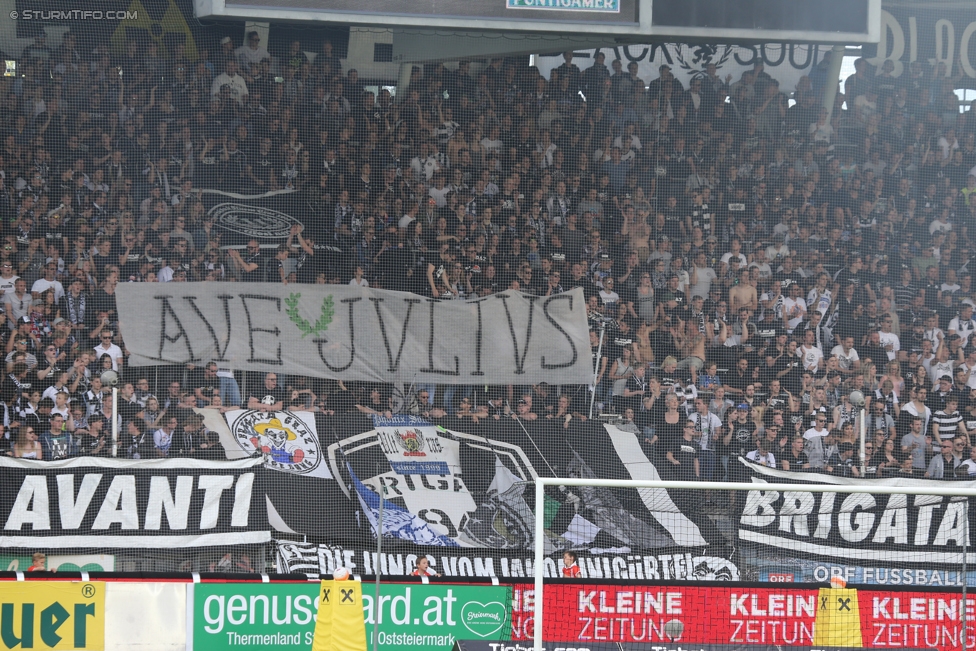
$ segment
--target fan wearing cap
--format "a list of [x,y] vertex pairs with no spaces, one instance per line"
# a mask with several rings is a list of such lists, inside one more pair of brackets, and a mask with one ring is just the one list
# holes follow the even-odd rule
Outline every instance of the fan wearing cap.
[[805,447],[812,468],[823,468],[827,458],[827,451],[833,442],[827,440],[831,433],[826,427],[827,421],[827,415],[824,413],[818,413],[815,417],[813,426],[804,432],[803,437],[806,442]]
[[[934,386],[930,394],[926,404],[933,412],[944,408],[948,397],[953,392],[953,382],[950,370],[946,372],[939,372],[935,375]],[[932,372],[936,372],[935,366]]]

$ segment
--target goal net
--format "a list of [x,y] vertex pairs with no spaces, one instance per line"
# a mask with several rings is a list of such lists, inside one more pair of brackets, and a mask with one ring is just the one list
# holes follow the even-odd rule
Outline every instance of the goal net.
[[[966,593],[975,559],[970,548],[970,503],[976,491],[968,484],[890,478],[867,483],[820,474],[788,473],[741,462],[741,482],[660,481],[539,478],[535,484],[535,503],[543,503],[549,494],[620,494],[636,491],[656,520],[672,527],[680,516],[685,528],[684,537],[700,537],[700,547],[680,551],[653,565],[640,556],[624,556],[615,575],[602,566],[600,558],[578,556],[571,550],[553,550],[544,510],[535,510],[534,599],[515,600],[524,619],[533,618],[532,626],[514,625],[535,648],[584,644],[748,644],[801,646],[962,648],[976,643],[973,628],[975,601]],[[737,580],[732,584],[703,582]]]

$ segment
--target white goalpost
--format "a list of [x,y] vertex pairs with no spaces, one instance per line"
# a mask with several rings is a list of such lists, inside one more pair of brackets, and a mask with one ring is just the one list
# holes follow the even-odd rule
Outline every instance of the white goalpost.
[[[976,498],[976,488],[961,487],[951,482],[933,482],[929,485],[900,485],[898,481],[878,480],[878,484],[861,483],[857,484],[768,483],[754,479],[748,482],[707,482],[685,481],[589,479],[577,478],[540,478],[535,478],[534,541],[534,561],[533,648],[537,651],[543,651],[544,617],[544,582],[546,547],[545,516],[545,492],[547,486],[581,487],[615,489],[647,489],[653,491],[673,490],[723,492],[778,492],[781,496],[808,493],[862,493],[872,495],[936,496],[942,498]],[[969,543],[968,502],[965,513],[966,528],[960,555],[963,579],[962,586],[962,603],[966,604],[966,559]],[[966,640],[966,608],[962,607],[961,614],[962,639]]]

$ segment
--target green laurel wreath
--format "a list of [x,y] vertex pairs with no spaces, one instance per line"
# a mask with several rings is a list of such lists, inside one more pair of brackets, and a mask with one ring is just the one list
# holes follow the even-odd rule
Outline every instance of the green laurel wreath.
[[311,334],[317,335],[327,330],[330,323],[332,322],[334,314],[334,303],[332,295],[326,296],[323,300],[320,315],[313,326],[299,314],[298,302],[301,297],[301,293],[292,293],[284,301],[287,307],[286,313],[291,321],[302,333],[302,339]]

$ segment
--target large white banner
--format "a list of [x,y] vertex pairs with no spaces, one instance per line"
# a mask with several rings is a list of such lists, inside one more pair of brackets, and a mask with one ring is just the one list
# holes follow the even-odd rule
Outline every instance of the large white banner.
[[[783,44],[775,43],[751,46],[703,44],[668,44],[620,46],[575,52],[573,62],[583,70],[591,66],[597,53],[602,52],[605,56],[605,64],[610,70],[612,61],[621,59],[624,71],[630,62],[638,62],[638,76],[647,84],[659,77],[659,67],[665,64],[670,66],[675,77],[687,88],[692,77],[702,75],[708,63],[715,63],[718,75],[724,80],[731,73],[733,83],[739,80],[743,71],[752,69],[756,61],[764,62],[767,73],[780,82],[782,92],[792,92],[801,76],[810,74],[816,64],[820,62],[830,46],[807,44]],[[542,75],[548,79],[552,70],[563,63],[562,53],[537,55],[536,64]]]
[[123,283],[117,289],[121,329],[134,366],[197,363],[210,361],[239,370],[269,371],[361,381],[458,384],[588,383],[592,376],[584,296],[581,289],[545,298],[510,291],[470,301],[438,301],[407,293],[334,285],[174,283]]

